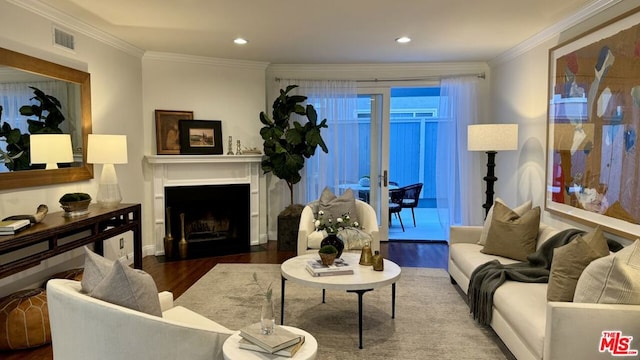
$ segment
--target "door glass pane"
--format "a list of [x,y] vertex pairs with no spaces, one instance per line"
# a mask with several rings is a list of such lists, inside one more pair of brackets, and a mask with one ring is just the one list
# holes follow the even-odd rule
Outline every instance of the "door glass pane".
[[439,87],[411,87],[399,88],[391,88],[390,141],[390,181],[394,182],[401,186],[417,183],[424,183],[420,201],[435,203],[435,183],[434,179],[435,157],[438,117],[439,95]]
[[[372,187],[369,191],[357,193],[362,199],[371,203],[379,217],[381,231],[388,229],[389,239],[408,240],[444,240],[445,236],[437,214],[435,183],[435,159],[439,118],[438,113],[440,91],[439,87],[394,87],[386,92],[390,105],[382,107],[383,96],[364,94],[358,97],[359,144],[360,160],[358,167],[360,177],[369,176]],[[399,215],[393,214],[390,220],[388,216],[388,198],[380,193],[382,181],[378,176],[384,174],[384,170],[388,170],[389,189],[420,183],[424,184],[418,200],[418,207],[412,211],[408,208],[401,211]],[[381,149],[386,149],[387,161],[378,151],[386,151]],[[402,218],[405,230],[403,232],[398,216]],[[376,118],[376,110],[387,114],[379,114]],[[416,226],[412,221],[415,212]],[[388,120],[386,127],[382,124]]]
[[[389,172],[391,185],[397,185],[401,187],[419,183],[423,184],[418,200],[417,209],[403,208],[399,215],[402,219],[405,230],[401,228],[399,219],[394,216],[389,226],[389,239],[405,240],[410,239],[419,240],[423,239],[430,240],[444,239],[444,233],[441,228],[436,209],[435,168],[437,141],[447,140],[437,138],[439,118],[438,113],[440,91],[439,87],[392,87],[391,91],[390,126],[390,149]],[[413,220],[414,214],[416,219],[415,226]]]

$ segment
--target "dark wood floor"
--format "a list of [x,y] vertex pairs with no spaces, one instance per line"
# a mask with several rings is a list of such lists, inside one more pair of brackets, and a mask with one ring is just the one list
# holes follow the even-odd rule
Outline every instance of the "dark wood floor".
[[[296,255],[294,251],[278,251],[276,241],[270,241],[266,244],[252,247],[250,252],[241,254],[176,261],[167,261],[162,257],[148,256],[143,259],[143,270],[149,273],[154,278],[159,291],[169,290],[173,292],[175,298],[179,297],[194,283],[218,263],[264,263],[279,264]],[[389,259],[401,266],[414,267],[447,268],[448,245],[444,243],[405,241],[394,241],[381,243],[381,255],[385,258]],[[24,359],[37,360],[52,360],[52,353],[50,345],[30,350],[24,350],[8,352],[0,352],[0,359],[7,360],[20,360]]]

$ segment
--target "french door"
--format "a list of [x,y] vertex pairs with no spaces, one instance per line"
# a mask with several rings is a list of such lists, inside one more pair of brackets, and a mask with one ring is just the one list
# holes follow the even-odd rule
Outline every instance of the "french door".
[[359,90],[358,101],[358,118],[360,130],[359,143],[360,155],[369,157],[369,161],[361,161],[360,174],[368,174],[369,178],[368,201],[375,210],[378,217],[380,239],[384,241],[388,240],[389,216],[388,204],[389,168],[390,110],[390,88],[366,88]]

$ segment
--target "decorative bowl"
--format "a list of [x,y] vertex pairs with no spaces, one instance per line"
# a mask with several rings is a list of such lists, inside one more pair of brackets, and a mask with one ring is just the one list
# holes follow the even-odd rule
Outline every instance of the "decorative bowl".
[[88,209],[91,199],[84,200],[69,202],[60,202],[62,209],[66,212],[65,216],[73,216],[82,215],[88,213]]

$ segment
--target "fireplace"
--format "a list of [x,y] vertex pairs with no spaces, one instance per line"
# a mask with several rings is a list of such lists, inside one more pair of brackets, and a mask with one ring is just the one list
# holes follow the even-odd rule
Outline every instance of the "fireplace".
[[[170,207],[170,218],[171,234],[175,241],[173,255],[178,254],[178,242],[181,238],[180,213],[185,213],[185,225],[189,225],[185,232],[185,238],[189,232],[192,249],[207,248],[216,243],[218,238],[229,237],[241,241],[233,246],[237,250],[267,242],[266,225],[266,218],[260,215],[266,211],[266,202],[261,190],[266,187],[260,168],[261,155],[148,155],[145,159],[153,174],[152,190],[153,194],[153,224],[156,255],[163,255],[165,250],[164,241],[167,226],[165,214],[167,207]],[[172,192],[186,190],[186,195],[177,195],[175,200]],[[202,195],[204,191],[212,193],[205,200]],[[222,248],[223,252],[236,250]],[[222,216],[222,211],[229,213]],[[202,250],[205,254],[210,250]],[[229,230],[223,230],[229,225]],[[243,209],[238,209],[241,204]]]
[[217,256],[249,251],[250,241],[250,193],[248,184],[227,184],[220,185],[177,186],[165,188],[165,204],[167,208],[167,227],[166,231],[170,231],[174,241],[173,254],[164,253],[170,258],[177,257],[177,243],[183,236],[187,243],[187,258],[193,258],[207,256]]

